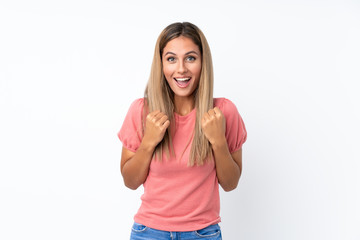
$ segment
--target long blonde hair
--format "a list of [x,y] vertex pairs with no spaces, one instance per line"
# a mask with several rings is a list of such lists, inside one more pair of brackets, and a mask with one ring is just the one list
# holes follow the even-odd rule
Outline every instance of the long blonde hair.
[[174,154],[172,143],[171,134],[174,127],[174,94],[167,82],[163,73],[162,60],[162,56],[163,50],[168,42],[175,38],[182,36],[189,38],[199,47],[201,53],[202,65],[199,83],[197,88],[193,93],[195,102],[196,114],[196,122],[193,134],[194,136],[191,148],[188,166],[201,165],[212,157],[212,150],[209,142],[203,133],[201,127],[201,121],[203,114],[213,107],[213,70],[211,52],[205,36],[199,28],[193,24],[188,22],[178,22],[169,25],[163,30],[157,40],[149,79],[144,96],[145,100],[144,109],[143,130],[146,113],[159,110],[165,113],[169,118],[171,125],[167,130],[162,141],[156,146],[155,153],[161,161],[164,149],[167,155]]

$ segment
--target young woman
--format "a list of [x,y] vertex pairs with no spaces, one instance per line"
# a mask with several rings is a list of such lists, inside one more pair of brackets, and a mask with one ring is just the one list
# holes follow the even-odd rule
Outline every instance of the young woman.
[[206,38],[199,28],[188,22],[171,24],[164,29],[157,40],[151,71],[144,98],[136,99],[130,107],[118,136],[123,144],[121,160],[121,171],[125,185],[131,189],[136,189],[143,183],[144,191],[140,208],[134,218],[135,222],[132,229],[131,239],[221,239],[220,220],[219,183],[226,192],[236,188],[241,174],[242,166],[242,146],[247,136],[244,124],[235,106],[230,100],[223,98],[213,98],[213,74],[211,54]]

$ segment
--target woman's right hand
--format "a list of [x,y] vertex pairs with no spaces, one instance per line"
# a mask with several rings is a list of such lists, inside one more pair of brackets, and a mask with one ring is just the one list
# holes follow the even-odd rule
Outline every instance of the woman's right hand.
[[169,127],[170,123],[167,116],[163,113],[158,110],[148,114],[146,118],[144,136],[138,149],[134,152],[131,151],[123,147],[121,159],[121,172],[123,176],[125,185],[129,188],[134,190],[138,188],[139,186],[145,182],[148,175],[150,165],[153,155],[156,146],[160,143],[164,136],[167,128]]
[[147,115],[146,120],[145,131],[143,139],[143,143],[145,142],[147,143],[149,147],[154,148],[161,142],[165,134],[167,128],[169,127],[170,123],[167,116],[162,112],[158,110],[152,112]]

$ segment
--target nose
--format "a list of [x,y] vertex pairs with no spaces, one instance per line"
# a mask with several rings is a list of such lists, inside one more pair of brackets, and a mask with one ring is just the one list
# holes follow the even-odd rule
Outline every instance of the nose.
[[183,74],[181,73],[186,73],[187,71],[187,69],[185,63],[183,61],[179,61],[178,68],[178,73]]

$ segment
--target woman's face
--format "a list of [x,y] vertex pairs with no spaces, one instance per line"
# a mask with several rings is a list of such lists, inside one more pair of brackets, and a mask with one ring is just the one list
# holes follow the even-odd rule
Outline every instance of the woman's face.
[[201,55],[199,48],[191,39],[183,36],[180,36],[168,42],[163,50],[162,61],[163,68],[163,72],[168,83],[170,87],[176,96],[181,97],[188,97],[192,95],[197,87],[199,82],[202,62]]

